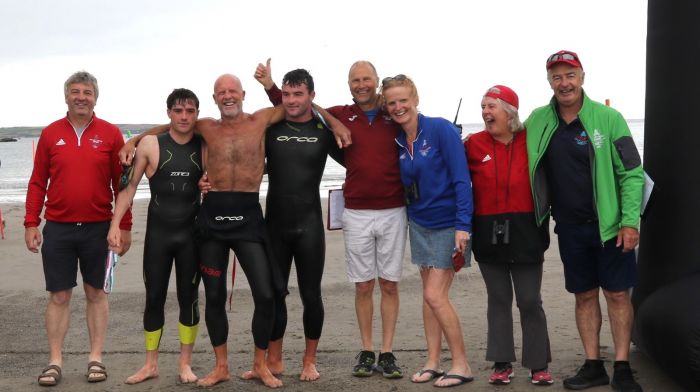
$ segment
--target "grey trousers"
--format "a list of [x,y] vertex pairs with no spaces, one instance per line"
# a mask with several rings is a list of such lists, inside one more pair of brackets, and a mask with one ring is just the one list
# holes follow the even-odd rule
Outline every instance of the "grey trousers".
[[551,354],[545,313],[542,304],[540,292],[542,280],[543,263],[501,264],[479,263],[479,267],[485,282],[488,296],[488,308],[487,312],[488,332],[486,360],[496,362],[514,362],[516,359],[514,347],[512,303],[514,290],[517,305],[519,309],[522,329],[522,365],[526,368],[538,370],[546,367],[551,360]]

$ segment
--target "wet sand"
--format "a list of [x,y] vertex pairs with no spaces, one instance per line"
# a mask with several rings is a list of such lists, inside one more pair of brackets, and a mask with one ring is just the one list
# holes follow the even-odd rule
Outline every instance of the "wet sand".
[[[136,201],[132,248],[117,265],[114,291],[110,296],[110,319],[104,357],[109,376],[105,383],[87,384],[85,374],[89,349],[82,288],[74,289],[70,329],[64,345],[63,379],[58,387],[48,389],[38,386],[36,379],[48,358],[44,319],[46,295],[40,256],[25,250],[23,225],[24,206],[20,204],[0,204],[7,224],[5,240],[0,240],[0,248],[3,272],[0,276],[0,323],[4,330],[0,358],[0,391],[117,391],[202,390],[196,386],[178,384],[177,372],[179,345],[177,331],[177,305],[172,278],[166,309],[166,322],[160,350],[160,377],[137,385],[125,385],[124,380],[142,366],[144,359],[142,320],[144,301],[141,267],[147,200]],[[431,384],[412,384],[409,375],[422,366],[426,355],[421,312],[421,284],[417,269],[410,264],[408,250],[404,262],[404,275],[400,285],[401,306],[394,344],[394,352],[406,376],[401,380],[386,380],[379,374],[363,379],[351,376],[350,372],[361,346],[354,308],[354,288],[347,280],[345,272],[343,235],[341,231],[327,232],[326,259],[323,286],[325,325],[319,347],[318,366],[322,378],[314,382],[302,382],[298,380],[304,346],[300,301],[293,271],[288,300],[289,320],[285,341],[286,370],[281,377],[286,391],[433,391]],[[514,364],[515,376],[510,386],[496,387],[488,384],[491,363],[485,361],[486,339],[486,291],[477,263],[459,272],[452,287],[451,298],[460,316],[469,360],[476,380],[455,390],[489,391],[498,389],[515,391],[542,390],[542,387],[530,385],[526,370],[518,363]],[[574,297],[565,291],[556,240],[554,235],[551,247],[546,254],[542,295],[548,321],[553,360],[549,367],[556,381],[547,391],[563,391],[561,379],[574,374],[584,358],[574,319]],[[238,380],[237,375],[250,368],[253,346],[250,325],[253,306],[247,283],[242,272],[236,278],[232,309],[228,314],[230,326],[228,345],[232,380],[210,388],[216,391],[230,390],[261,391],[268,389],[258,382]],[[631,361],[637,378],[645,391],[682,391],[649,358],[632,347]],[[204,294],[200,286],[200,308],[202,315],[193,361],[193,370],[201,378],[214,366],[214,357],[203,318]],[[602,354],[611,375],[614,353],[607,315],[603,308]],[[381,343],[378,292],[376,287],[374,327],[375,350]],[[516,353],[520,359],[520,322],[514,305]],[[449,366],[449,352],[443,343],[445,366]],[[590,391],[611,391],[609,385],[590,389]]]

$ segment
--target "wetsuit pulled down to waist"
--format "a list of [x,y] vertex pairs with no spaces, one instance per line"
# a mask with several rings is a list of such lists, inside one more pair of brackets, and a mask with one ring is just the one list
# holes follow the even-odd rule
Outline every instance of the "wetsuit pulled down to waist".
[[274,262],[274,255],[266,228],[257,192],[209,192],[205,197],[196,220],[196,230],[198,239],[202,242],[210,240],[216,240],[233,248],[232,241],[247,241],[261,243],[265,250],[272,275],[273,283],[273,288],[278,295],[285,296],[287,292],[278,263]]
[[203,240],[215,239],[221,241],[240,240],[258,242],[266,242],[267,235],[265,229],[262,211],[259,201],[259,194],[255,192],[208,192],[205,197],[196,220],[196,228],[198,239]]

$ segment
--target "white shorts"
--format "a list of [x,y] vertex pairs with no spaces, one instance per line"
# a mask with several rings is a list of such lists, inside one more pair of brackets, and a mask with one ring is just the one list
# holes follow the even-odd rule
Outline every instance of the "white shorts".
[[396,282],[400,280],[402,273],[407,233],[407,215],[405,206],[396,208],[375,210],[371,209],[344,209],[342,219],[346,257],[346,269],[349,280],[356,283],[369,281],[379,277],[386,280]]

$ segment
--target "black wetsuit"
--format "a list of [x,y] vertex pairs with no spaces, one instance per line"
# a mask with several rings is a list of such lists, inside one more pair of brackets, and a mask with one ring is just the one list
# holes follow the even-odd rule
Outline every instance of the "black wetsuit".
[[[324,268],[325,250],[325,237],[320,200],[319,188],[328,153],[337,161],[342,163],[342,153],[338,148],[332,133],[314,120],[302,123],[290,122],[281,122],[269,128],[266,135],[266,151],[269,188],[266,203],[266,222],[274,255],[274,260],[279,266],[286,286],[289,280],[292,259],[295,263],[300,294],[304,306],[303,319],[305,337],[309,339],[320,339],[324,317],[324,310],[321,295],[321,280]],[[277,340],[284,335],[287,321],[286,301],[282,298],[276,301],[276,318],[272,340]]]
[[190,142],[183,145],[177,144],[168,133],[158,135],[159,151],[159,160],[157,169],[149,179],[151,199],[149,204],[144,248],[143,275],[146,291],[146,305],[144,313],[144,327],[146,331],[156,331],[164,326],[164,308],[173,261],[175,259],[177,294],[180,310],[179,321],[186,326],[193,326],[199,323],[198,300],[197,292],[200,278],[198,268],[198,255],[194,237],[193,221],[199,209],[199,191],[197,183],[202,175],[201,156],[201,139],[195,135]]
[[206,301],[205,318],[211,342],[214,347],[226,343],[228,334],[228,319],[225,311],[226,289],[229,250],[233,249],[250,285],[255,307],[252,323],[252,332],[256,348],[267,349],[273,326],[275,311],[274,301],[278,297],[283,297],[284,288],[279,272],[274,264],[269,261],[270,252],[267,248],[267,235],[257,192],[220,192],[210,191],[205,196],[196,223],[196,227],[200,241],[200,268],[205,288]]

